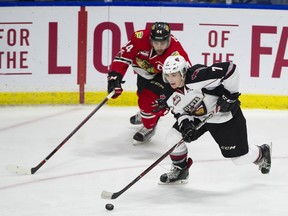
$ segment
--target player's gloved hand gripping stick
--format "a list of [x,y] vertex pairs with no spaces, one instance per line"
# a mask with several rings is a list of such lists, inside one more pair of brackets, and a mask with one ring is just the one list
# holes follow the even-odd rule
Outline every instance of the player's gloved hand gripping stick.
[[16,165],[8,165],[6,168],[7,170],[15,173],[24,174],[33,174],[39,170],[57,151],[76,133],[97,111],[115,94],[115,91],[111,91],[106,97],[90,114],[73,130],[57,147],[43,160],[36,166],[32,168],[27,168]]

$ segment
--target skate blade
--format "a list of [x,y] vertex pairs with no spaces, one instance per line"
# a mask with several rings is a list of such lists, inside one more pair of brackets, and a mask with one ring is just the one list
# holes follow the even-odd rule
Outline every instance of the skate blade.
[[135,146],[149,143],[150,141],[151,143],[151,139],[149,139],[145,141],[141,141],[133,140],[132,144]]
[[185,179],[181,180],[177,180],[179,181],[165,183],[160,181],[160,182],[157,183],[160,185],[178,185],[187,184],[188,183],[188,179]]

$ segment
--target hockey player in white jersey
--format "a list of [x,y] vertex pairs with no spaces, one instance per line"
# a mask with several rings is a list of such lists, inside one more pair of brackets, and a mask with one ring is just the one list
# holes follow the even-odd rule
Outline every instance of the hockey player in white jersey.
[[[204,65],[197,64],[188,69],[185,59],[181,56],[170,56],[165,61],[163,67],[163,80],[167,84],[161,97],[157,102],[157,108],[155,112],[162,110],[163,107],[169,108],[176,119],[176,122],[168,132],[166,141],[168,145],[172,146],[183,138],[185,142],[177,147],[170,155],[173,165],[173,170],[160,176],[160,183],[186,183],[189,176],[189,168],[193,162],[188,156],[188,150],[186,144],[196,140],[208,130],[221,150],[222,155],[226,158],[231,158],[236,165],[255,163],[259,168],[263,174],[269,173],[271,166],[271,145],[265,144],[260,146],[254,145],[248,145],[246,121],[241,110],[238,98],[240,94],[238,89],[239,85],[239,76],[237,68],[235,64],[231,62],[216,63],[208,67]],[[199,123],[207,118],[211,113],[216,113],[202,127],[197,130],[195,128]]]

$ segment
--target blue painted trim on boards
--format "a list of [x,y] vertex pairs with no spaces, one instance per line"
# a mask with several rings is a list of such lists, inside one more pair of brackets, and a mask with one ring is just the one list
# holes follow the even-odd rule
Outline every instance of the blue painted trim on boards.
[[279,10],[288,10],[288,5],[278,5],[244,4],[233,4],[229,5],[223,4],[193,3],[181,2],[173,2],[165,1],[167,2],[151,1],[133,1],[127,2],[129,1],[122,2],[118,1],[110,2],[106,2],[84,1],[54,1],[49,2],[33,1],[14,1],[16,2],[9,1],[5,2],[1,1],[0,3],[0,7],[9,7],[13,6],[17,7],[34,6],[40,7],[44,6],[111,6],[144,7],[189,7],[194,8],[192,7],[201,8],[223,8],[246,9],[256,9]]

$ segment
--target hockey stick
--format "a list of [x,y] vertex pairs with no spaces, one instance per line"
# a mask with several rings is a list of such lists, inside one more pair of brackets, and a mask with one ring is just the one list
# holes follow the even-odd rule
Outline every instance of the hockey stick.
[[[184,142],[184,140],[183,138],[171,148],[157,160],[145,170],[138,176],[126,186],[121,190],[115,193],[106,191],[102,191],[101,196],[104,199],[115,199],[125,192],[127,190],[144,176],[157,165],[165,158],[171,153],[172,153],[175,148],[176,148]],[[218,110],[218,109],[216,106],[216,110],[209,113],[209,115],[195,127],[195,130],[197,130],[201,128],[209,119],[211,119]]]
[[12,164],[7,166],[6,169],[11,172],[19,174],[26,174],[28,175],[36,173],[57,151],[77,132],[98,110],[114,95],[115,91],[112,91],[111,93],[107,95],[105,99],[85,118],[66,138],[52,151],[49,155],[36,166],[32,168],[27,168]]

